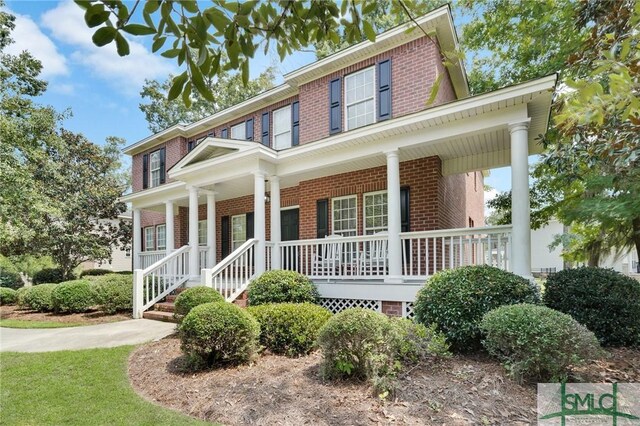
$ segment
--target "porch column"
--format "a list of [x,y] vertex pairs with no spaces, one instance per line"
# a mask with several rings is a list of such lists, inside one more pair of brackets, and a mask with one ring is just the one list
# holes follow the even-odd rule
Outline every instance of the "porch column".
[[169,255],[174,249],[174,202],[170,200],[165,202],[165,212],[166,234],[166,254]]
[[270,204],[271,224],[271,241],[274,245],[272,249],[271,258],[271,269],[281,269],[280,249],[279,244],[281,240],[281,218],[280,209],[281,205],[280,194],[280,182],[278,176],[272,176],[270,182],[270,196],[271,200]]
[[190,257],[189,267],[191,277],[196,278],[200,275],[199,266],[199,255],[198,251],[199,247],[198,234],[198,188],[191,186],[189,189],[189,235]]
[[141,209],[133,209],[133,245],[132,249],[133,261],[133,269],[140,269],[140,256],[142,249],[142,239],[141,216]]
[[388,254],[389,270],[385,282],[392,283],[400,283],[403,281],[402,276],[402,247],[400,235],[401,231],[401,206],[400,183],[399,158],[397,149],[386,152],[387,162],[387,182],[388,226]]
[[528,152],[528,136],[529,120],[511,124],[509,126],[511,147],[512,213],[511,265],[513,273],[526,277],[531,277],[531,243],[529,185]]
[[215,194],[207,194],[207,245],[209,248],[207,254],[207,267],[212,268],[216,263],[216,238],[215,225],[216,227]]
[[264,172],[259,171],[254,173],[254,236],[257,240],[255,259],[255,272],[259,275],[265,271],[265,249],[266,227],[265,196],[265,176]]

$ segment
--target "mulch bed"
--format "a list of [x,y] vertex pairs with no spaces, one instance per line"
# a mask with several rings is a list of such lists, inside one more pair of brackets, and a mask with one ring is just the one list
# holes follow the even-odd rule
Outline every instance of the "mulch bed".
[[131,314],[118,313],[109,315],[99,311],[92,311],[84,313],[64,314],[45,313],[19,309],[15,306],[8,305],[6,306],[0,306],[0,319],[12,319],[28,321],[43,321],[65,323],[96,324],[119,321],[130,319],[132,318]]

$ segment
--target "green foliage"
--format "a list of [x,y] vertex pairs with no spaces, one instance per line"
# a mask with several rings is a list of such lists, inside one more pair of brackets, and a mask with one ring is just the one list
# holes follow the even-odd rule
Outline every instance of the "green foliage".
[[260,331],[259,323],[247,312],[234,304],[223,302],[207,303],[194,307],[186,316],[179,327],[182,351],[186,354],[193,368],[197,369],[218,366],[243,363],[251,360],[257,354]]
[[258,321],[261,329],[260,338],[260,343],[273,353],[294,357],[308,354],[315,348],[319,331],[331,316],[331,312],[326,309],[314,304],[306,303],[297,304],[291,303],[283,303],[281,304],[268,304],[256,306],[250,306],[248,310]]
[[414,364],[429,357],[444,358],[450,357],[451,353],[449,352],[450,346],[443,332],[438,331],[436,325],[432,324],[428,327],[409,319],[397,318],[390,318],[395,330],[397,337],[396,353],[398,358],[405,363]]
[[133,306],[133,280],[132,275],[110,274],[97,277],[90,285],[94,294],[94,302],[98,305],[100,310],[106,313],[111,314],[124,311],[131,311]]
[[51,298],[53,309],[56,313],[67,313],[86,312],[89,308],[95,304],[94,293],[91,288],[90,282],[86,280],[74,280],[58,284],[53,291]]
[[24,293],[18,295],[18,301],[19,305],[40,312],[47,312],[53,310],[53,305],[52,296],[53,292],[58,286],[58,284],[42,284],[37,286],[33,286],[25,289]]
[[16,305],[20,308],[22,309],[27,308],[25,297],[30,287],[22,287],[16,291]]
[[479,324],[484,314],[498,306],[520,303],[539,303],[540,298],[538,288],[527,280],[514,274],[489,266],[468,266],[439,272],[429,279],[426,284],[418,293],[414,307],[416,321],[426,325],[435,323],[440,331],[444,333],[455,351],[464,352],[480,348],[482,338]]
[[563,270],[549,276],[545,285],[544,302],[547,306],[569,315],[595,333],[601,343],[606,346],[635,346],[640,345],[640,282],[610,269],[590,267]]
[[6,270],[0,269],[0,288],[4,288],[17,289],[23,286],[22,280],[19,274],[12,272]]
[[316,303],[320,295],[314,283],[306,276],[294,271],[282,270],[272,270],[264,273],[250,283],[247,291],[249,304],[254,306],[263,304],[274,303]]
[[26,254],[16,256],[6,257],[0,254],[0,270],[3,270],[18,274],[22,273],[32,278],[37,272],[45,268],[50,268],[55,266],[53,262],[49,256],[37,256]]
[[568,315],[543,306],[527,304],[519,304],[500,307],[487,313],[481,323],[481,329],[487,335],[484,344],[489,353],[501,359],[508,370],[519,382],[528,379],[539,382],[553,382],[566,380],[571,366],[577,366],[600,356],[602,353],[595,335]]
[[91,269],[83,270],[80,275],[80,279],[81,278],[89,276],[101,276],[113,273],[113,271],[106,269],[94,268],[96,269]]
[[17,293],[15,289],[4,287],[0,287],[0,305],[12,305],[16,303],[17,299]]
[[45,268],[33,275],[32,282],[35,286],[36,285],[44,283],[59,283],[64,281],[64,271],[60,268]]
[[201,286],[189,288],[179,294],[175,301],[175,311],[174,315],[179,321],[183,318],[196,306],[207,303],[220,302],[224,302],[224,297],[217,291],[212,288]]

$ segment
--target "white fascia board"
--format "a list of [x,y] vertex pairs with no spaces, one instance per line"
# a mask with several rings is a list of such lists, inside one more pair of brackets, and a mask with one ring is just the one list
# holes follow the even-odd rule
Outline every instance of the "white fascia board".
[[239,151],[243,151],[252,148],[255,143],[256,142],[208,137],[201,142],[190,152],[177,163],[169,169],[170,177],[171,177],[173,173],[177,173],[185,167],[198,155],[207,148],[212,146],[233,149]]
[[123,154],[132,155],[146,147],[155,145],[177,136],[186,136],[186,126],[181,124],[177,124],[145,138],[122,149]]
[[128,194],[120,197],[119,201],[126,203],[133,203],[132,208],[139,208],[138,202],[143,199],[155,199],[166,200],[167,194],[175,192],[177,190],[186,190],[185,182],[171,182],[171,183],[159,185],[159,186]]

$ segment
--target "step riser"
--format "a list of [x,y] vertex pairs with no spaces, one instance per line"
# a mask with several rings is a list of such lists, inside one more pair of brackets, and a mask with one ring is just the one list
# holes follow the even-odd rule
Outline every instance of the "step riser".
[[152,320],[156,320],[160,321],[167,322],[177,323],[177,320],[174,318],[172,313],[163,312],[159,311],[147,311],[143,313],[143,318]]
[[171,312],[171,313],[175,312],[175,304],[170,302],[165,302],[163,303],[158,303],[154,305],[154,309],[157,311],[167,312]]

